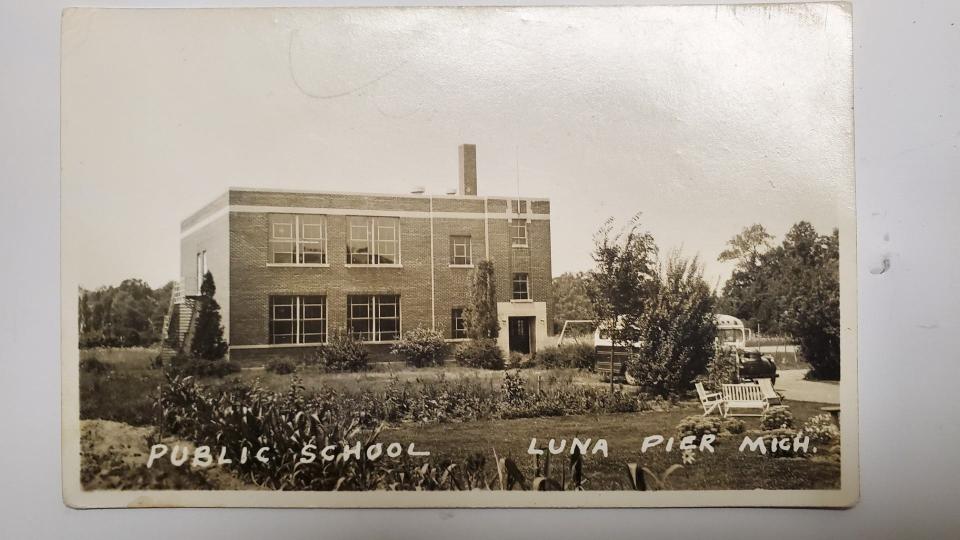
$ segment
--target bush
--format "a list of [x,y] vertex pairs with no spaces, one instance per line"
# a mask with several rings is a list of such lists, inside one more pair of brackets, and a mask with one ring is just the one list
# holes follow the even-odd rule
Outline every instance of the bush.
[[455,359],[460,366],[468,367],[498,370],[503,369],[505,364],[503,354],[495,340],[491,339],[480,339],[467,342],[459,346],[455,352]]
[[593,371],[596,365],[597,357],[595,349],[592,345],[586,344],[574,344],[561,347],[552,346],[545,348],[538,352],[536,356],[537,363],[548,369],[559,368],[573,368]]
[[760,423],[761,430],[769,430],[788,429],[793,428],[794,420],[792,414],[787,406],[774,406],[765,410],[761,416]]
[[[802,448],[794,448],[794,443],[799,435],[801,438],[807,434],[800,434],[795,430],[791,428],[779,428],[775,429],[757,432],[752,430],[749,435],[754,439],[762,438],[765,449],[764,456],[771,458],[782,458],[805,457],[812,448],[808,447],[806,451]],[[785,449],[777,445],[774,451],[771,450],[771,439],[785,440],[789,440],[788,448]]]
[[686,260],[674,255],[663,266],[649,285],[652,291],[644,306],[644,311],[640,320],[640,344],[637,358],[627,362],[627,373],[642,387],[655,394],[664,396],[681,394],[691,387],[695,378],[705,372],[715,355],[716,324],[714,318],[715,295],[703,277],[702,267],[696,259]]
[[296,371],[296,365],[291,361],[284,359],[276,359],[269,362],[265,367],[266,371],[269,372],[282,375],[291,374]]
[[809,419],[804,424],[801,430],[803,434],[809,436],[812,442],[820,444],[828,444],[840,439],[840,430],[833,422],[832,417],[828,414],[820,414]]
[[718,437],[722,429],[722,421],[721,417],[694,415],[683,418],[677,426],[677,430],[681,437],[695,436],[695,444],[699,444],[704,435],[711,434]]
[[171,359],[171,368],[174,372],[184,376],[209,377],[221,377],[240,372],[241,368],[238,364],[224,360],[209,360],[197,359],[183,354],[179,354]]
[[79,368],[82,372],[94,374],[104,374],[112,370],[111,366],[108,364],[99,360],[96,356],[92,356],[92,357],[81,359],[79,363]]
[[403,356],[408,364],[418,368],[433,365],[442,365],[449,349],[442,335],[436,331],[419,327],[404,333],[401,340],[392,346],[391,354]]
[[364,371],[368,369],[368,353],[361,342],[351,334],[342,329],[338,329],[329,336],[328,343],[316,349],[315,358],[307,362],[316,363],[326,370],[331,371]]

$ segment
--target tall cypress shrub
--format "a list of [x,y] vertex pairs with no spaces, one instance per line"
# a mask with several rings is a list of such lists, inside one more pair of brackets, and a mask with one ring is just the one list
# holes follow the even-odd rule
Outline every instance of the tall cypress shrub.
[[227,344],[223,338],[223,328],[221,323],[220,306],[214,298],[216,288],[212,273],[208,271],[204,275],[200,291],[201,295],[195,330],[191,346],[191,352],[195,357],[208,360],[222,359],[225,355],[227,350]]
[[493,263],[487,259],[478,262],[472,276],[469,294],[469,303],[465,308],[464,315],[467,334],[471,339],[489,339],[498,337],[499,325],[497,317],[497,310]]

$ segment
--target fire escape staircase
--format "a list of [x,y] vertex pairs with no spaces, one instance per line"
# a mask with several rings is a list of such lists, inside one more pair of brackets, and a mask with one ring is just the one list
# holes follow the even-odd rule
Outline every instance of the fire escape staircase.
[[164,318],[162,332],[162,338],[160,356],[163,360],[167,360],[181,353],[189,353],[190,346],[195,332],[197,315],[200,296],[185,295],[183,290],[182,281],[175,282],[167,313]]

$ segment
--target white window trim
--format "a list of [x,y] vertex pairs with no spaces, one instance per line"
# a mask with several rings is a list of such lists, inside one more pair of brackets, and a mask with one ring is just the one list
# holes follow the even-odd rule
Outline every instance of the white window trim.
[[[268,343],[269,346],[283,347],[292,346],[316,346],[322,344],[327,343],[329,339],[329,327],[328,304],[327,296],[322,294],[305,294],[301,295],[291,294],[278,294],[271,295],[270,304],[270,311],[268,340],[272,342],[275,336],[272,324],[276,321],[284,322],[289,321],[293,323],[291,336],[294,341],[290,343]],[[304,304],[303,297],[323,297],[323,319],[309,319],[312,320],[323,320],[325,324],[325,328],[322,341],[307,342],[301,341],[301,330],[304,319],[301,315]],[[291,315],[292,319],[275,319],[275,308],[278,306],[272,302],[274,297],[289,297],[293,299],[293,304],[282,304],[285,306],[290,306],[292,310]],[[255,346],[248,346],[252,348]]]
[[[525,248],[529,247],[529,228],[525,222],[518,223],[510,223],[511,231],[511,246],[519,248]],[[517,243],[518,236],[514,236],[514,227],[522,227],[524,232],[523,239],[523,243]]]
[[[528,302],[532,301],[532,293],[529,273],[518,272],[511,276],[511,301],[516,302]],[[526,284],[526,298],[514,298],[515,291],[514,284],[522,282]],[[517,273],[526,276],[526,280],[518,280],[516,277]]]
[[[311,223],[306,225],[321,226],[321,239],[314,239],[304,240],[301,235],[301,229],[304,224],[302,220],[303,214],[270,214],[274,215],[289,215],[293,218],[293,222],[289,224],[292,228],[293,237],[274,237],[274,230],[277,225],[289,225],[285,223],[272,223],[270,228],[269,247],[269,253],[267,267],[329,267],[328,258],[329,253],[328,246],[328,238],[327,215],[318,215],[324,219],[319,224]],[[304,253],[303,244],[322,244],[323,263],[304,263],[298,262]],[[273,262],[274,251],[273,243],[293,243],[293,251],[284,253],[291,253],[294,263],[279,263]],[[317,216],[313,214],[305,214],[312,216]]]
[[[472,248],[472,239],[471,235],[457,234],[455,235],[451,235],[451,240],[450,267],[473,267]],[[459,263],[451,262],[458,258],[457,251],[457,246],[462,246],[464,249],[464,254],[462,258],[466,260],[466,263]],[[455,240],[456,238],[465,239],[466,243],[459,243]]]
[[[399,216],[383,216],[349,215],[347,219],[347,260],[344,266],[348,268],[359,267],[373,267],[402,268],[402,246],[401,221]],[[371,261],[370,263],[351,263],[350,242],[360,242],[365,242],[368,248],[367,258]],[[396,252],[389,254],[396,261],[393,263],[383,263],[373,262],[379,259],[380,253],[379,246],[380,242],[392,243]],[[351,221],[356,218],[361,218],[367,220],[366,233],[366,240],[352,238],[354,226]],[[380,241],[380,229],[393,229],[394,235],[392,240]],[[396,227],[379,225],[380,220],[395,221]]]
[[378,297],[385,296],[396,296],[397,300],[396,304],[398,313],[397,320],[397,331],[398,337],[394,340],[359,340],[364,344],[386,344],[395,343],[401,339],[403,335],[403,324],[402,319],[403,315],[402,302],[402,295],[395,293],[375,293],[371,294],[359,293],[347,295],[347,322],[348,324],[347,331],[352,333],[352,329],[349,324],[352,320],[352,305],[350,302],[350,296],[367,296],[373,298],[373,303],[368,305],[372,310],[370,318],[372,326],[371,333],[376,336],[380,333],[377,321],[378,319],[377,315],[379,302]]

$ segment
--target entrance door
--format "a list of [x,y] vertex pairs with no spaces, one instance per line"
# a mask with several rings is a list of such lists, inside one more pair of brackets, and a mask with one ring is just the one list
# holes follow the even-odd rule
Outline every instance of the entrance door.
[[509,350],[528,355],[531,351],[531,317],[510,317],[508,321],[509,329]]

